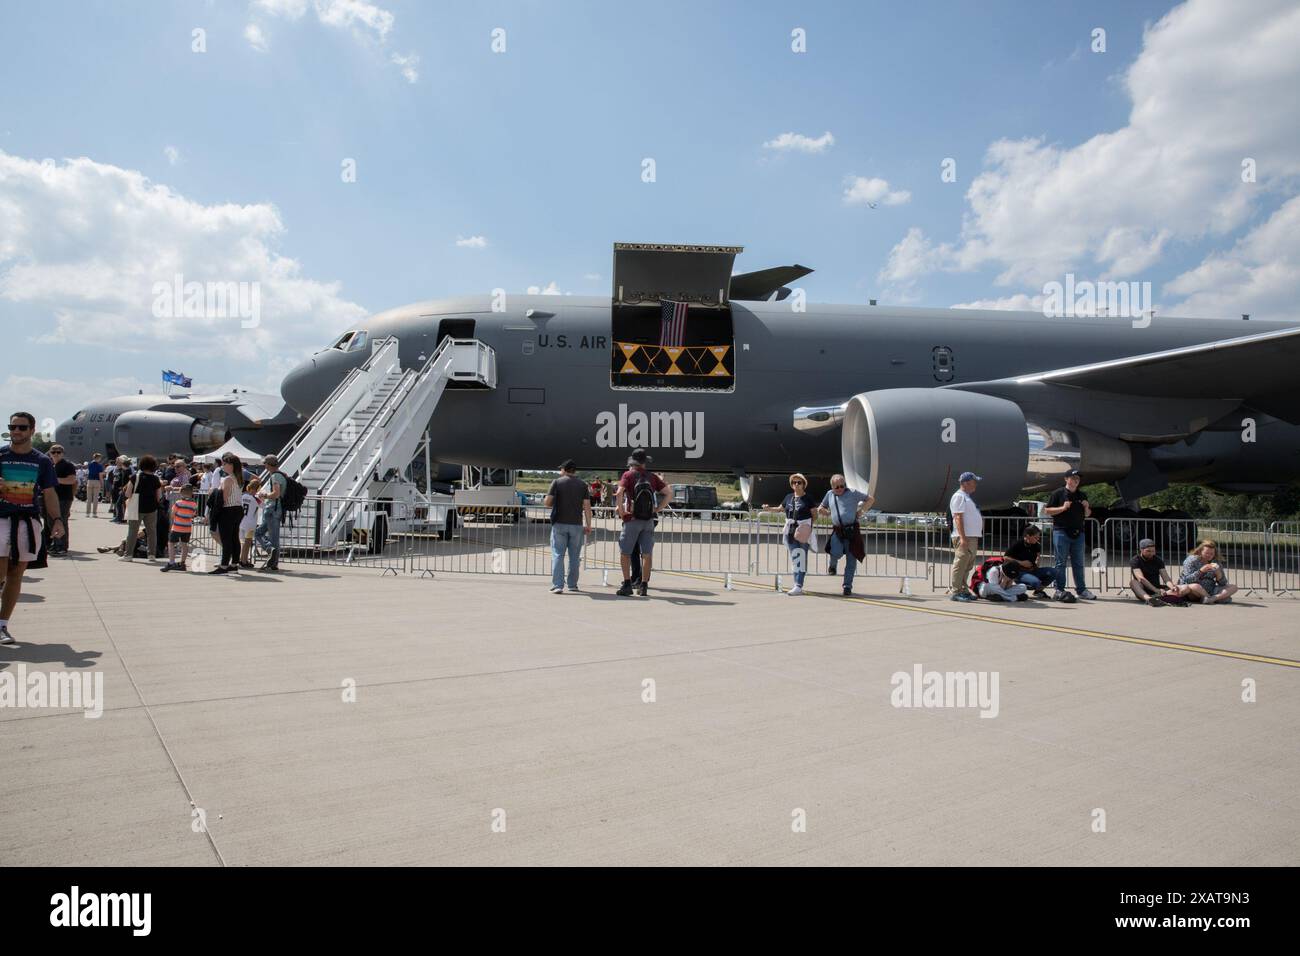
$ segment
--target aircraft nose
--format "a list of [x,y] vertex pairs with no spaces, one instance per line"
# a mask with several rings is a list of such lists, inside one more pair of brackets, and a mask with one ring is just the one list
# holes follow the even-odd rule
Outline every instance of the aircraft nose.
[[71,436],[72,420],[67,420],[56,426],[54,434],[54,442],[68,448],[72,446]]
[[314,414],[318,407],[334,390],[352,368],[363,363],[366,356],[357,356],[354,362],[347,354],[334,350],[327,350],[316,354],[293,369],[282,381],[281,394],[286,403],[304,417]]

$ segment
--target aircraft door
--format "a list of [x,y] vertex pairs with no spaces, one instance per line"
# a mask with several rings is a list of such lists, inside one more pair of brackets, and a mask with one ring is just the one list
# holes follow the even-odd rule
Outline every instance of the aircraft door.
[[471,339],[475,337],[475,319],[442,319],[439,324],[437,341],[435,348],[447,337],[458,339]]

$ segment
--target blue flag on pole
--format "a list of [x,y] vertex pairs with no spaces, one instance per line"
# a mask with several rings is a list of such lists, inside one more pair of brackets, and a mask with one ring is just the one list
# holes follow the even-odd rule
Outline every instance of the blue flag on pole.
[[177,385],[184,388],[192,387],[192,380],[181,373],[170,370],[163,370],[162,375],[162,379],[165,383]]

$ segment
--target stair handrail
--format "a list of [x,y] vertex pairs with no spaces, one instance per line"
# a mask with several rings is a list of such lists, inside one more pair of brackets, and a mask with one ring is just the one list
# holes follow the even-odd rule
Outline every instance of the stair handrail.
[[277,456],[283,466],[339,398],[361,374],[372,370],[380,354],[386,350],[389,345],[396,345],[398,340],[391,335],[373,341],[371,356],[361,365],[351,370],[328,397],[320,404],[312,415],[299,429]]

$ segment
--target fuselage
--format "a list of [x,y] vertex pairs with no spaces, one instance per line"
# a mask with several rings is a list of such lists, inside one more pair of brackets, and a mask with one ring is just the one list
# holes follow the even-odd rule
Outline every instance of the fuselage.
[[[620,469],[632,447],[650,448],[656,470],[772,474],[797,470],[824,475],[840,470],[841,454],[839,431],[811,434],[792,427],[794,408],[840,404],[856,393],[879,389],[929,387],[1018,376],[1288,327],[1288,323],[1156,317],[1149,323],[1106,317],[1045,318],[1041,313],[809,304],[799,313],[787,302],[731,302],[732,375],[727,390],[686,390],[667,387],[615,387],[610,367],[615,340],[610,299],[567,296],[479,296],[419,303],[375,315],[357,327],[366,334],[359,347],[324,349],[284,380],[283,395],[301,413],[310,413],[350,369],[364,362],[376,337],[398,336],[403,366],[420,367],[443,335],[481,340],[497,351],[498,387],[492,391],[447,391],[430,422],[431,445],[438,459],[504,467],[551,467],[571,456],[585,468]],[[1220,441],[1213,432],[1157,449],[1158,466],[1176,479],[1268,484],[1300,478],[1300,428],[1269,418],[1259,426],[1270,430],[1245,459],[1233,434]]]

